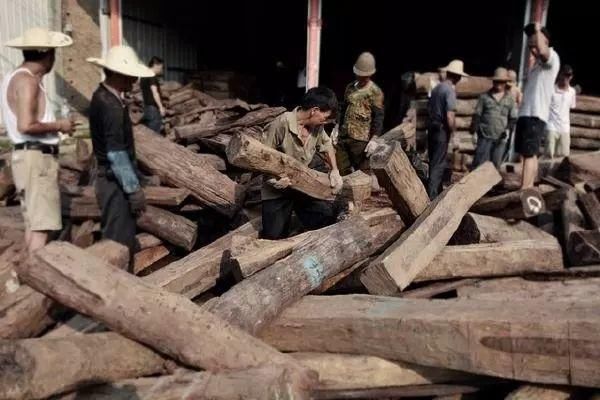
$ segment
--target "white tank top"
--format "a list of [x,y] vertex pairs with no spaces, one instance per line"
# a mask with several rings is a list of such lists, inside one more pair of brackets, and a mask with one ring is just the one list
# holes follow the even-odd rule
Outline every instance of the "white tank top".
[[[50,133],[43,135],[26,135],[18,131],[17,124],[17,118],[11,109],[8,102],[8,87],[13,77],[20,72],[26,72],[33,76],[33,74],[27,68],[18,68],[10,74],[4,77],[1,87],[0,94],[0,101],[3,120],[7,130],[8,135],[12,142],[16,144],[27,142],[38,142],[55,145],[59,143],[59,138],[57,133]],[[49,100],[44,86],[40,82],[39,86],[45,97],[45,110],[40,122],[55,122],[55,117],[49,104]]]

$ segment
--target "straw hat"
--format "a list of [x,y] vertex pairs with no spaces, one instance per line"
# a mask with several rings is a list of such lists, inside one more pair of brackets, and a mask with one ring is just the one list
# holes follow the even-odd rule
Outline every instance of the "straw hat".
[[508,72],[506,68],[500,67],[495,69],[494,75],[492,78],[493,81],[508,82],[511,80],[508,74]]
[[149,68],[141,63],[135,51],[130,46],[113,46],[108,52],[105,58],[100,58],[90,57],[85,60],[97,66],[125,75],[135,77],[152,77],[156,74]]
[[359,56],[353,68],[354,74],[358,76],[369,76],[373,75],[376,71],[375,64],[375,59],[373,55],[369,52],[362,52]]
[[517,75],[515,71],[513,70],[509,70],[507,73],[509,79],[508,84],[511,86],[515,85],[517,82]]
[[49,49],[70,46],[73,42],[72,38],[60,32],[50,31],[46,29],[38,27],[27,29],[22,36],[12,39],[5,43],[5,46],[18,49],[44,51]]
[[459,60],[452,60],[447,66],[443,67],[440,68],[440,71],[448,73],[452,73],[456,75],[459,75],[464,77],[468,77],[469,75],[464,72],[464,65],[463,61]]

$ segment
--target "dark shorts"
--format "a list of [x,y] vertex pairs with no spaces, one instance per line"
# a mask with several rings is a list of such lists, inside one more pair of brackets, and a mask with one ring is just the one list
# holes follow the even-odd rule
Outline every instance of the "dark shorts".
[[526,158],[537,156],[540,152],[541,143],[544,140],[546,123],[537,117],[520,117],[517,122],[515,134],[515,151]]

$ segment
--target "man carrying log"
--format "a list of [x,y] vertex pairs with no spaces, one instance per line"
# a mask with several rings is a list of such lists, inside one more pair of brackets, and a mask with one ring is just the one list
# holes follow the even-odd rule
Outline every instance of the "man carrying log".
[[538,173],[538,155],[550,112],[550,105],[555,81],[559,71],[560,65],[559,55],[549,45],[549,32],[538,23],[526,25],[524,30],[528,38],[528,48],[536,61],[528,74],[524,89],[523,100],[519,112],[519,118],[517,122],[515,138],[515,149],[523,158],[523,171],[521,189],[529,189],[534,187],[534,183]]
[[569,156],[570,152],[570,111],[576,107],[576,94],[575,90],[570,84],[573,74],[573,68],[567,64],[561,67],[551,100],[549,117],[546,136],[546,142],[545,147],[546,155],[550,158],[565,156]]
[[369,168],[365,165],[366,157],[370,155],[378,145],[376,139],[382,133],[384,116],[384,98],[382,90],[371,79],[372,75],[376,72],[374,55],[365,51],[358,58],[353,69],[357,79],[348,85],[346,89],[339,119],[341,126],[339,138],[336,148],[336,154],[339,167],[340,166],[342,175],[346,175],[355,170]]
[[[324,130],[323,125],[337,109],[338,105],[336,96],[330,89],[323,87],[317,87],[309,90],[304,96],[299,106],[292,111],[283,114],[268,125],[262,140],[264,144],[296,159],[306,165],[310,163],[316,151],[326,154],[327,160],[331,168],[329,175],[330,183],[335,192],[340,191],[343,183],[337,166],[334,148],[331,140]],[[306,195],[288,188],[291,183],[289,177],[268,179],[263,185],[262,192],[262,236],[267,239],[281,239],[289,234],[292,211],[295,211],[305,229],[312,230],[320,228],[334,222],[335,218],[332,204],[326,201],[314,199]]]
[[477,136],[477,145],[474,158],[472,165],[473,170],[483,163],[491,160],[498,169],[504,156],[506,140],[510,132],[516,123],[517,113],[516,103],[512,96],[506,91],[506,84],[509,79],[506,68],[497,68],[492,79],[493,83],[492,89],[488,92],[480,96],[473,117],[471,128],[471,133]]
[[103,239],[111,239],[128,247],[131,260],[137,247],[135,236],[136,232],[136,217],[145,211],[146,200],[140,184],[140,175],[136,165],[135,148],[131,121],[122,97],[123,93],[131,90],[138,77],[153,77],[154,72],[139,62],[137,55],[132,48],[125,46],[112,47],[104,59],[88,57],[87,61],[103,68],[106,77],[93,94],[89,112],[90,126],[94,152],[98,163],[98,175],[95,187],[97,200],[102,212],[101,221]]
[[42,247],[47,243],[49,231],[56,231],[62,228],[58,179],[58,162],[56,158],[58,154],[59,132],[68,134],[74,131],[74,123],[68,119],[55,120],[45,87],[42,82],[43,77],[52,70],[55,60],[55,49],[72,45],[72,41],[70,37],[59,32],[51,32],[41,28],[33,28],[26,31],[23,36],[9,41],[6,46],[23,50],[24,61],[19,68],[4,77],[1,90],[2,114],[9,138],[14,145],[11,164],[14,182],[19,196],[26,230],[25,241],[29,253]]
[[427,192],[431,200],[433,199],[441,192],[443,176],[446,168],[448,148],[452,134],[455,130],[456,91],[455,87],[463,76],[468,76],[464,71],[464,65],[462,61],[458,60],[453,60],[446,67],[440,68],[440,72],[445,72],[446,76],[444,80],[433,89],[428,104],[429,117],[428,126],[428,146],[429,168],[429,178],[427,186]]

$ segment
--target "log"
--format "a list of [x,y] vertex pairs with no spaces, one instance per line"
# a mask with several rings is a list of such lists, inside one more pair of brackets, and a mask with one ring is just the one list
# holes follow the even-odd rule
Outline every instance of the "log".
[[141,164],[155,175],[160,177],[161,181],[173,186],[188,189],[195,198],[219,212],[231,218],[241,202],[242,193],[237,184],[211,166],[201,161],[195,153],[156,134],[140,124],[134,128],[134,132],[136,144],[136,155]]
[[162,240],[153,235],[146,233],[140,233],[136,235],[137,242],[138,240],[140,250],[143,250],[152,247],[158,246],[162,244],[163,244]]
[[462,287],[470,285],[480,280],[471,278],[466,278],[448,282],[435,282],[423,287],[406,291],[399,294],[399,297],[405,298],[422,299],[427,299],[442,294],[457,290]]
[[0,356],[3,360],[0,376],[0,399],[40,399],[75,389],[84,384],[88,385],[114,381],[134,377],[168,373],[168,361],[144,346],[114,333],[100,333],[57,339],[26,339],[0,342]]
[[261,341],[234,327],[212,314],[204,311],[183,297],[149,285],[124,271],[113,269],[99,259],[89,255],[71,244],[63,242],[52,242],[33,254],[27,262],[17,266],[18,275],[27,283],[65,305],[104,323],[113,330],[150,346],[161,353],[172,357],[186,365],[217,372],[226,369],[246,369],[269,363],[288,370],[302,379],[304,383],[311,384],[314,375],[291,358],[278,352]]
[[286,372],[273,366],[263,366],[242,371],[222,372],[218,373],[182,371],[171,376],[134,379],[89,388],[60,398],[59,400],[75,400],[83,398],[93,400],[137,400],[141,399],[150,400],[180,400],[185,399],[208,400],[259,399],[307,400],[311,397],[308,390],[291,377]]
[[541,400],[568,400],[577,397],[573,397],[579,389],[570,387],[546,386],[542,386],[525,384],[508,394],[505,400],[528,400],[532,399]]
[[579,95],[577,97],[576,106],[574,110],[576,111],[590,113],[600,114],[600,98],[591,96]]
[[[573,136],[571,139],[570,147],[573,149],[588,150],[600,150],[600,140],[596,139],[585,138]],[[600,138],[600,130],[598,130],[598,135]]]
[[[585,142],[593,143],[597,143],[600,139],[600,128],[589,128],[577,126],[572,126],[570,131],[571,139],[571,148],[586,148],[581,146],[577,143],[587,143]],[[580,139],[582,139],[589,139],[586,141]]]
[[252,334],[256,333],[280,313],[286,307],[320,286],[324,280],[351,266],[369,255],[375,250],[373,240],[374,236],[365,220],[357,216],[330,226],[317,230],[296,246],[292,254],[236,285],[211,304],[206,306],[208,310],[234,325]]
[[443,249],[426,268],[417,275],[414,281],[427,281],[460,278],[473,278],[516,275],[533,272],[551,272],[563,269],[562,254],[561,246],[555,238],[541,240],[526,240],[495,243],[486,243],[458,246],[448,246]]
[[560,164],[556,172],[556,177],[574,185],[580,182],[585,182],[600,179],[600,152],[592,152],[590,153],[578,154],[565,157]]
[[597,197],[596,193],[579,193],[579,201],[582,207],[582,209],[590,225],[594,229],[600,229],[600,202]]
[[169,249],[162,245],[151,247],[146,249],[139,252],[134,255],[134,261],[133,274],[138,275],[158,261],[169,255],[170,253]]
[[513,304],[464,299],[452,300],[420,300],[364,295],[341,296],[307,296],[287,309],[261,333],[261,337],[283,351],[311,351],[370,355],[419,364],[532,382],[589,386],[600,387],[600,361],[597,356],[597,333],[600,326],[600,316],[597,312],[597,303],[520,301]]
[[225,154],[228,145],[231,139],[231,135],[229,134],[222,133],[211,137],[205,138],[201,138],[200,141],[201,143],[214,151],[223,154]]
[[[529,210],[525,210],[523,196],[530,192],[520,191],[511,192],[501,195],[490,197],[486,197],[475,203],[471,209],[472,212],[478,213],[506,219],[526,219],[530,217]],[[565,189],[556,189],[541,185],[539,191],[545,204],[545,211],[555,211],[559,209],[566,196],[568,191]]]
[[600,128],[600,116],[571,112],[570,115],[571,130],[576,126],[588,128]]
[[[277,261],[291,254],[294,246],[298,241],[297,239],[287,240],[269,240],[257,239],[249,242],[245,240],[241,243],[237,243],[236,236],[232,242],[231,255],[232,271],[237,281],[240,281],[273,264]],[[247,239],[247,237],[242,238]]]
[[403,220],[408,224],[412,224],[421,213],[426,209],[430,202],[423,184],[417,175],[408,158],[402,149],[400,143],[396,143],[392,146],[381,146],[378,151],[371,156],[370,161],[370,166],[379,183],[385,190]]
[[196,224],[186,218],[163,209],[151,206],[147,206],[146,211],[137,220],[137,224],[139,228],[148,232],[166,241],[189,251],[193,248],[197,238],[197,228]]
[[92,245],[94,241],[94,236],[93,234],[95,226],[95,222],[92,220],[86,220],[79,226],[73,224],[71,231],[71,243],[79,247],[84,248],[88,247]]
[[183,188],[174,188],[159,186],[148,186],[143,189],[148,204],[154,205],[175,207],[180,205],[190,194],[190,190]]
[[202,161],[203,162],[208,164],[218,171],[226,171],[227,169],[226,162],[220,157],[216,155],[212,154],[197,154],[197,157],[201,159]]
[[575,230],[570,233],[570,241],[568,244],[567,252],[571,266],[578,266],[591,265],[600,263],[600,232],[596,230]]
[[499,218],[473,213],[469,213],[476,225],[480,233],[480,243],[491,243],[508,241],[531,240],[543,240],[552,239],[553,236],[525,221],[520,220],[514,221],[509,221]]
[[[259,141],[246,135],[234,135],[227,148],[227,157],[229,162],[235,166],[258,172],[266,173],[280,178],[286,176],[291,180],[291,188],[298,190],[314,198],[325,200],[334,200],[336,197],[332,190],[327,174],[311,169],[292,157],[264,145]],[[357,171],[344,177],[344,186],[341,193],[346,194],[358,192],[360,196],[364,196],[365,181],[363,171]],[[355,199],[360,202],[365,199]],[[360,187],[359,191],[355,186]]]
[[600,189],[600,179],[596,179],[589,181],[585,182],[584,187],[585,191],[590,192],[595,192]]
[[[459,131],[467,131],[471,128],[472,120],[471,116],[461,116],[457,115],[455,119],[456,125],[456,129]],[[428,129],[428,119],[426,116],[422,116],[417,119],[416,130],[424,130]]]
[[126,270],[128,266],[130,257],[129,256],[129,251],[127,247],[121,244],[111,240],[102,240],[85,249],[87,252],[101,259],[105,262],[119,269]]
[[313,395],[314,399],[323,400],[348,399],[375,399],[408,398],[425,397],[429,398],[442,396],[444,397],[452,395],[475,393],[479,391],[479,387],[466,385],[436,384],[431,385],[414,385],[398,387],[394,387],[367,389],[343,390],[317,390]]
[[392,294],[407,287],[418,274],[429,265],[434,258],[446,245],[458,227],[463,217],[474,202],[502,179],[491,162],[485,163],[466,176],[458,183],[446,190],[432,202],[409,229],[402,234],[398,240],[394,243],[376,259],[363,272],[360,279],[370,293],[387,294]]
[[571,247],[571,236],[573,232],[583,230],[585,226],[585,219],[583,214],[577,204],[577,193],[573,190],[569,190],[565,199],[562,203],[560,211],[561,212],[562,228],[562,239],[567,249],[567,256],[569,256],[569,250]]

